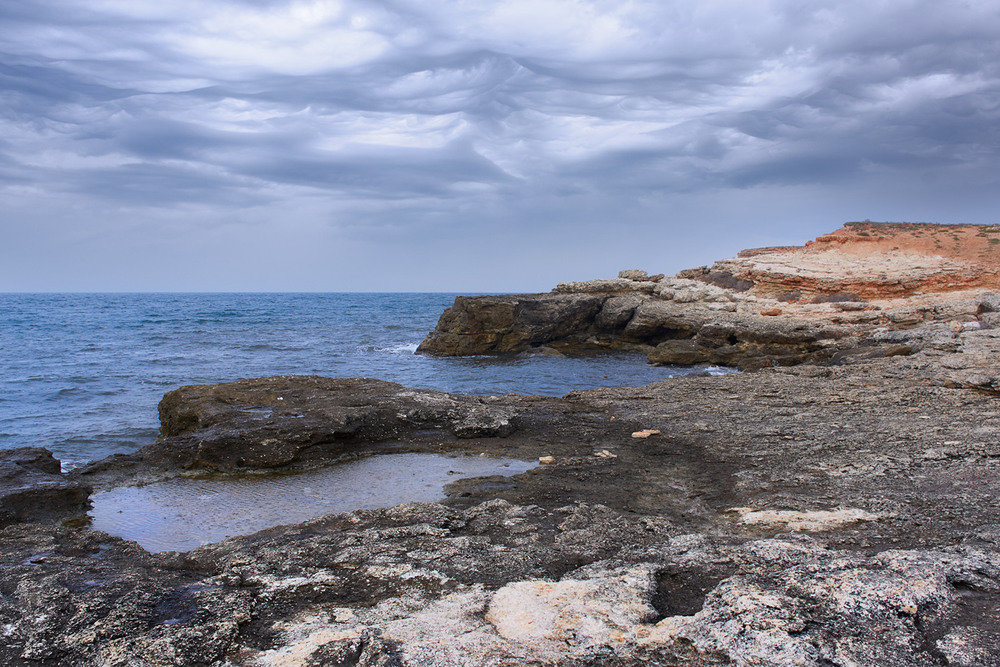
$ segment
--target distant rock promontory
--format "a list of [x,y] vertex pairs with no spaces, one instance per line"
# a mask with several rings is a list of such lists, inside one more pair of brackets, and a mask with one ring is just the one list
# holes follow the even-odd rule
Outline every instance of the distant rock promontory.
[[561,283],[549,294],[458,297],[417,351],[442,356],[508,353],[553,349],[569,354],[611,349],[642,351],[656,364],[724,364],[747,368],[806,363],[839,363],[854,355],[887,356],[914,352],[912,342],[889,333],[937,322],[957,330],[990,327],[1000,321],[1000,299],[992,291],[1000,289],[1000,225],[948,225],[862,222],[848,224],[801,247],[773,247],[743,251],[736,257],[667,277],[638,270],[622,271],[617,278]]

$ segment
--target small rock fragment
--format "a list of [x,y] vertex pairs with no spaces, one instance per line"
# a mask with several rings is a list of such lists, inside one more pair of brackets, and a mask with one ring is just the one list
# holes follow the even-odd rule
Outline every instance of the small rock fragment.
[[769,309],[761,310],[760,313],[763,316],[777,316],[782,314],[782,310],[778,308],[773,308]]
[[605,449],[595,453],[594,456],[601,458],[617,458],[618,455],[611,452]]
[[650,436],[662,434],[660,430],[650,429],[645,429],[639,431],[633,432],[631,435],[632,438],[643,439],[649,438]]
[[549,455],[550,456],[543,456],[538,459],[539,463],[544,465],[547,464],[551,464],[555,461],[554,457]]

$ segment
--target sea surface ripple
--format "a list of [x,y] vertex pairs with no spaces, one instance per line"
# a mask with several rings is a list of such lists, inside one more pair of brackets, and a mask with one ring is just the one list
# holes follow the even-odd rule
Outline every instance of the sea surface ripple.
[[68,469],[117,452],[129,452],[156,439],[158,424],[156,407],[165,392],[184,384],[215,383],[250,377],[285,374],[315,374],[332,377],[370,376],[416,387],[479,394],[511,393],[561,395],[575,389],[605,386],[635,386],[692,372],[688,369],[649,366],[640,355],[616,354],[582,358],[563,358],[540,355],[499,358],[433,358],[414,354],[416,347],[456,295],[437,293],[390,293],[68,294],[0,294],[0,449],[28,445],[49,447]]

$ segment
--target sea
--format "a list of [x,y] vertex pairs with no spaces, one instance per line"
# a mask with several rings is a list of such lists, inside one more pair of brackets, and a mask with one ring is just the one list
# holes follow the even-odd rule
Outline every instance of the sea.
[[561,396],[572,390],[608,386],[637,386],[697,372],[725,373],[721,368],[652,367],[642,355],[613,353],[573,358],[533,355],[493,357],[437,358],[415,354],[416,348],[457,295],[440,293],[118,293],[110,294],[0,294],[0,448],[39,446],[49,448],[68,470],[117,452],[130,452],[155,440],[158,430],[157,405],[164,393],[182,385],[225,382],[242,378],[289,374],[314,374],[331,377],[374,377],[414,387],[484,395],[513,393]]

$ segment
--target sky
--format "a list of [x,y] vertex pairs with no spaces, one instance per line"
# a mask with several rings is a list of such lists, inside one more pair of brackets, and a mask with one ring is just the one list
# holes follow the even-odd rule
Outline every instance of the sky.
[[740,248],[803,242],[851,220],[997,223],[1000,210],[1000,4],[988,1],[632,0],[274,0],[0,0],[0,291],[545,291],[561,281],[612,276],[625,267],[668,273],[734,255]]

